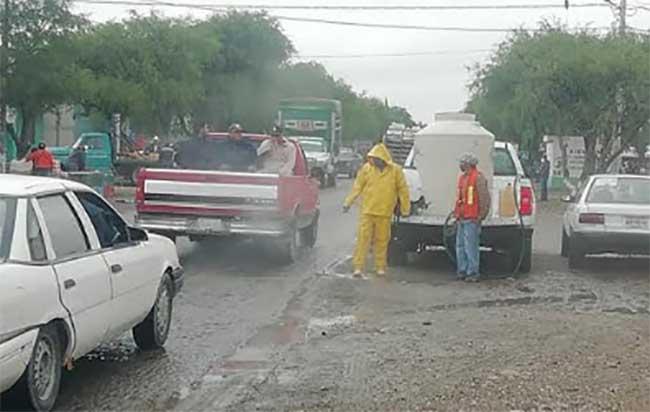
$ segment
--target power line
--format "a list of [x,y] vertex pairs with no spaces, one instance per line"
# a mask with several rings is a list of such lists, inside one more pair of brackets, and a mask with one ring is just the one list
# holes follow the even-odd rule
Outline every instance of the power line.
[[[155,5],[174,7],[187,7],[192,8],[197,7],[215,9],[225,9],[284,10],[335,10],[345,11],[362,10],[366,11],[370,10],[387,11],[410,10],[497,10],[530,9],[563,9],[566,7],[558,2],[552,3],[532,4],[480,5],[366,5],[288,5],[254,4],[212,3],[184,3],[150,0],[131,1],[121,0],[73,0],[78,3],[118,5],[156,6]],[[571,8],[598,8],[609,7],[604,3],[592,3],[571,4]]]
[[489,52],[493,51],[490,49],[475,49],[471,50],[448,50],[432,51],[416,52],[394,53],[366,54],[343,54],[337,55],[333,54],[309,55],[296,55],[295,58],[310,59],[308,58],[319,59],[337,59],[372,58],[376,57],[380,58],[385,57],[405,57],[428,56],[437,55],[460,54],[468,54]]

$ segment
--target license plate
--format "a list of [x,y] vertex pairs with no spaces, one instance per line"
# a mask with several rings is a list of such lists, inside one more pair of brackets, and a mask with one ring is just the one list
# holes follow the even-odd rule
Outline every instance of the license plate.
[[196,229],[203,231],[213,232],[217,232],[224,231],[225,226],[222,220],[218,219],[203,219],[199,218],[195,223]]
[[625,220],[625,225],[627,228],[638,229],[648,229],[649,226],[648,219],[642,218],[626,217]]

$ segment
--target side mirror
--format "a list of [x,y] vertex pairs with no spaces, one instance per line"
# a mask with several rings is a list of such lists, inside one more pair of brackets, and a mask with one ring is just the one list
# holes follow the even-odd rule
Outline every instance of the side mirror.
[[575,197],[572,195],[566,195],[561,198],[562,202],[569,203],[573,203],[575,201]]
[[129,233],[132,241],[146,241],[148,240],[148,236],[146,231],[142,229],[133,227],[129,227]]

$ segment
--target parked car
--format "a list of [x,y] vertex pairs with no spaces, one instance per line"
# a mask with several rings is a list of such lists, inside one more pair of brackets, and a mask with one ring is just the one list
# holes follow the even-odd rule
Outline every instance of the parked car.
[[564,200],[570,203],[563,219],[561,248],[562,256],[567,257],[570,268],[578,268],[582,265],[587,254],[613,253],[650,255],[650,176],[618,174],[616,175],[593,175],[574,196],[567,196]]
[[[288,141],[297,147],[295,167],[291,176],[250,172],[244,173],[190,168],[182,170],[141,169],[136,190],[136,221],[139,226],[174,239],[178,236],[188,236],[191,241],[230,236],[239,236],[268,241],[276,251],[276,256],[285,263],[291,263],[296,259],[298,247],[313,247],[317,240],[320,209],[318,176],[309,170],[307,160],[298,143],[293,140]],[[210,133],[197,149],[216,141],[226,139],[226,133]],[[264,135],[244,134],[244,138],[256,145],[268,137]]]
[[167,339],[171,322],[173,298],[182,287],[183,275],[174,244],[167,239],[128,225],[115,209],[87,186],[67,180],[13,175],[0,175],[0,314],[0,392],[6,397],[24,401],[36,410],[45,411],[53,407],[58,394],[62,367],[85,355],[100,344],[131,330],[136,343],[142,350],[162,347]]
[[363,160],[362,156],[357,153],[351,148],[343,147],[340,151],[338,158],[335,165],[335,169],[337,174],[342,175],[340,174],[346,175],[350,178],[355,178],[359,169],[363,165]]
[[328,187],[332,187],[336,185],[336,174],[337,176],[336,163],[338,160],[337,151],[328,149],[327,140],[319,137],[298,136],[290,138],[299,143],[304,152],[310,169],[320,176],[322,188]]

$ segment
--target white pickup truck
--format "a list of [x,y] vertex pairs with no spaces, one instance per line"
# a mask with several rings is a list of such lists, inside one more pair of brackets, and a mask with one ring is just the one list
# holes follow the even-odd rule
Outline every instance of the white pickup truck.
[[[487,219],[483,222],[480,245],[505,252],[509,255],[512,269],[516,268],[521,258],[520,272],[527,273],[531,270],[532,238],[535,221],[535,199],[531,180],[527,177],[513,144],[497,141],[494,145],[493,157],[494,173],[490,192],[492,197],[491,212]],[[394,265],[400,265],[406,262],[408,252],[421,251],[430,246],[443,246],[446,242],[450,247],[450,252],[454,253],[455,238],[449,237],[443,242],[443,233],[445,226],[451,224],[447,216],[427,214],[426,205],[436,199],[425,199],[422,189],[422,182],[415,163],[415,148],[413,148],[405,164],[404,170],[412,198],[412,213],[410,217],[395,219],[392,228],[392,238],[389,247],[389,262]],[[505,216],[501,207],[501,193],[508,188],[516,195],[519,210],[510,215]]]
[[136,343],[142,349],[160,348],[167,339],[170,327],[173,298],[182,287],[183,274],[174,245],[169,239],[129,226],[115,210],[91,189],[78,183],[58,179],[0,174],[0,391],[4,400],[10,398],[40,411],[51,410],[58,395],[62,368],[91,351],[100,344],[131,330]]

